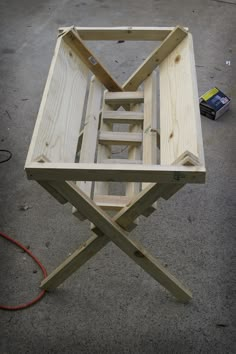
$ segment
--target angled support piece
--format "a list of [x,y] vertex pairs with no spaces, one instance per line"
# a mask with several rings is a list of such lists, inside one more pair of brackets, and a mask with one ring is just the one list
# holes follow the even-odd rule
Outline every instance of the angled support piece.
[[104,247],[110,240],[105,236],[99,237],[94,235],[83,244],[69,257],[53,271],[49,275],[48,277],[41,282],[41,288],[47,290],[53,290],[61,284],[85,263]]
[[152,52],[149,56],[140,66],[130,77],[123,85],[122,88],[126,91],[136,91],[139,86],[152,72],[177,46],[182,40],[186,37],[187,33],[182,27],[177,26],[164,40],[159,47]]
[[81,59],[93,73],[100,81],[109,91],[123,91],[119,84],[115,81],[109,72],[103,66],[91,51],[85,44],[74,29],[70,29],[61,36],[65,41],[78,55]]
[[[38,184],[42,187],[49,193],[61,204],[66,204],[67,202],[67,200],[55,189],[46,181],[37,181]],[[42,163],[46,162],[50,162],[48,158],[46,156],[42,155],[35,160],[36,161]]]
[[[174,277],[153,257],[137,242],[129,239],[127,233],[93,202],[72,182],[51,182],[54,187],[59,190],[67,200],[79,210],[84,210],[89,219],[100,229],[102,233],[111,239],[117,246],[140,266],[163,286],[173,294],[176,298],[182,302],[188,302],[192,297],[190,292],[182,286],[178,280]],[[47,277],[42,285],[43,289],[47,289],[48,281],[53,281],[53,276],[50,280]]]

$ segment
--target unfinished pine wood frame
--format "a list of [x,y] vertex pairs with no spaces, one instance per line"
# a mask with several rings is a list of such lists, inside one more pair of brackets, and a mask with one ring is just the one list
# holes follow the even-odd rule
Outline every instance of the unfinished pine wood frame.
[[[28,178],[35,180],[62,204],[69,202],[73,207],[73,214],[81,220],[91,220],[91,238],[78,249],[42,281],[41,289],[53,290],[112,240],[115,244],[180,301],[185,303],[191,299],[191,293],[139,243],[130,239],[128,234],[137,226],[137,220],[140,215],[149,216],[156,208],[156,202],[161,198],[168,200],[187,183],[205,183],[205,167],[192,37],[188,29],[177,26],[165,28],[153,27],[136,27],[100,28],[68,27],[60,29],[54,54],[39,111],[27,158],[25,168]],[[141,40],[162,41],[159,45],[135,71],[122,86],[118,83],[88,47],[84,40]],[[124,182],[125,188],[123,195],[113,195],[110,190],[110,182]],[[157,68],[159,67],[160,107],[158,103]],[[117,156],[113,149],[122,149],[127,151]],[[122,127],[118,132],[116,127]]]

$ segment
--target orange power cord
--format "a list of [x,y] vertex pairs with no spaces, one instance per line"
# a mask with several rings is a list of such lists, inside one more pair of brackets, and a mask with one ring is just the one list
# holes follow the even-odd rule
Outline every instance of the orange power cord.
[[[1,232],[0,231],[0,236],[1,236],[19,247],[25,251],[38,265],[41,269],[44,277],[45,279],[47,276],[47,272],[45,268],[40,262],[32,253],[31,251],[30,251],[24,246],[22,244],[3,233]],[[42,290],[38,296],[34,299],[24,304],[22,304],[15,306],[8,306],[0,305],[0,309],[5,310],[14,311],[24,309],[30,306],[31,306],[37,302],[42,299],[42,298],[45,294],[45,290]]]

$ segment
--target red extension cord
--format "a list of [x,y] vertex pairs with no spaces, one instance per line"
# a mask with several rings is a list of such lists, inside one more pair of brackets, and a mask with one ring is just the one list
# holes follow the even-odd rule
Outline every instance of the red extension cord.
[[[47,277],[47,273],[45,268],[44,267],[40,262],[27,248],[17,241],[8,236],[1,232],[0,231],[0,236],[1,236],[9,241],[13,243],[24,250],[38,265],[41,269],[44,277],[45,279]],[[42,290],[38,296],[30,302],[16,306],[8,306],[0,305],[0,309],[4,310],[8,310],[13,311],[24,309],[30,306],[31,306],[40,300],[44,296],[45,292],[45,290]]]

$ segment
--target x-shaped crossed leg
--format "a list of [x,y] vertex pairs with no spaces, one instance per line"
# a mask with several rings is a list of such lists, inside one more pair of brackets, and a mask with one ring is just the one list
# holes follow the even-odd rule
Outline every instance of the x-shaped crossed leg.
[[188,302],[191,298],[191,293],[181,285],[179,281],[172,275],[152,256],[148,252],[145,248],[136,241],[130,240],[126,230],[137,216],[160,197],[168,197],[182,187],[182,185],[172,185],[172,190],[169,185],[164,185],[151,184],[136,196],[128,207],[123,208],[114,218],[111,218],[76,186],[73,182],[49,182],[52,186],[77,209],[85,214],[90,221],[97,226],[92,230],[95,234],[47,277],[41,284],[41,288],[48,290],[56,288],[59,285],[83,264],[100,250],[111,240],[123,251],[155,279],[175,296],[180,302]]

